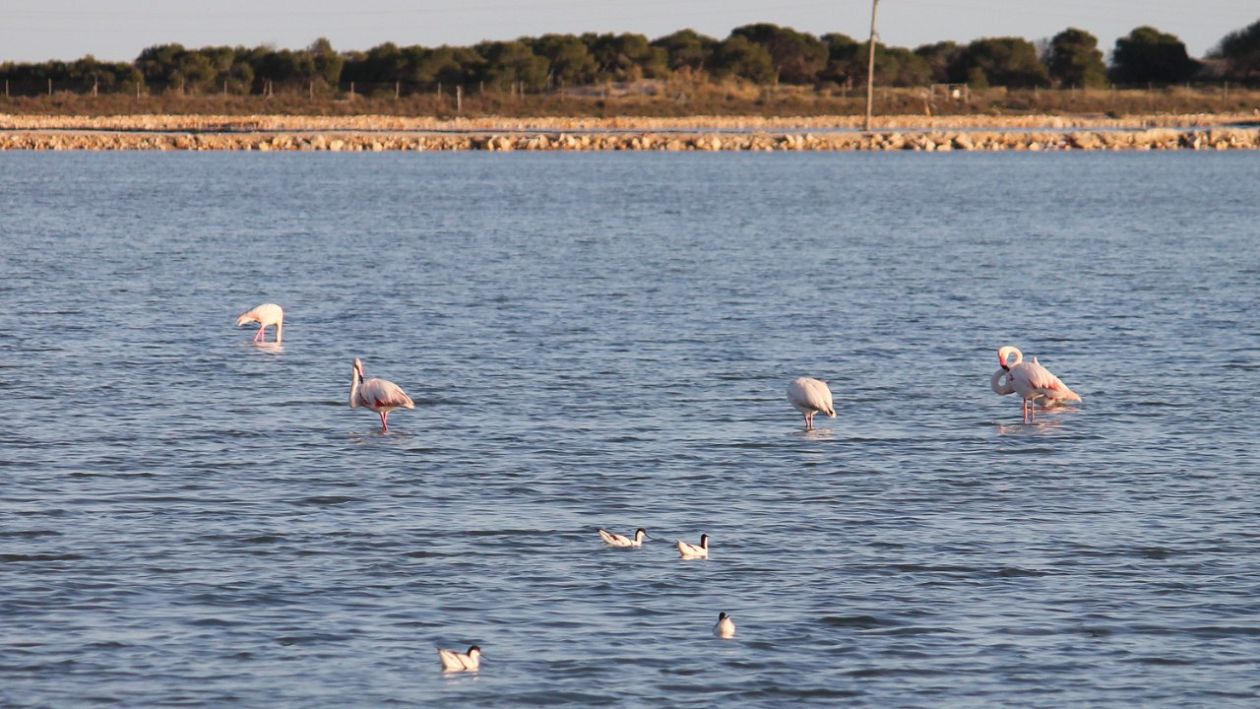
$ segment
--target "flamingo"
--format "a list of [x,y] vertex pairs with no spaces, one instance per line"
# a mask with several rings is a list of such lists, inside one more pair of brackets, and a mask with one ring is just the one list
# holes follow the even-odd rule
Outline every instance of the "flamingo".
[[479,646],[474,645],[470,647],[467,653],[460,653],[456,651],[438,648],[437,651],[445,672],[470,671],[478,671],[482,652]]
[[836,414],[833,405],[832,395],[825,381],[808,377],[800,377],[793,381],[789,386],[787,391],[789,400],[793,406],[803,413],[805,422],[805,430],[813,430],[813,419],[815,414],[820,412],[834,418]]
[[362,360],[355,358],[354,367],[349,401],[351,409],[363,406],[372,410],[380,416],[383,432],[388,432],[388,416],[391,411],[398,408],[414,409],[414,402],[396,383],[377,378],[364,380]]
[[999,361],[1001,368],[995,372],[991,379],[991,387],[998,395],[1007,395],[1018,392],[1022,400],[1024,423],[1030,423],[1033,417],[1033,404],[1040,403],[1044,408],[1069,401],[1082,401],[1081,397],[1065,385],[1060,379],[1039,363],[1035,356],[1031,362],[1023,362],[1023,355],[1017,347],[1007,345],[998,350]]
[[713,631],[717,637],[725,639],[734,638],[736,630],[735,624],[731,616],[724,612],[720,612],[718,621],[715,625]]
[[257,323],[261,326],[252,341],[256,343],[265,341],[265,329],[273,324],[276,328],[276,337],[275,344],[281,344],[282,338],[284,313],[282,307],[273,303],[267,303],[258,306],[251,310],[239,316],[236,322],[238,327],[251,323]]

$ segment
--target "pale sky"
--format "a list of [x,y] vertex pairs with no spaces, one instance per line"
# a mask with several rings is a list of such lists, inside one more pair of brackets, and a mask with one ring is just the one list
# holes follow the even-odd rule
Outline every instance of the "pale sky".
[[[148,45],[176,42],[189,46],[270,44],[280,48],[301,48],[324,35],[337,50],[366,49],[389,40],[401,45],[469,45],[484,39],[500,40],[547,33],[638,32],[654,38],[688,27],[721,40],[735,27],[755,22],[770,22],[819,35],[836,31],[861,39],[868,34],[871,0],[366,0],[350,3],[327,0],[215,0],[211,2],[182,2],[172,0],[5,0],[0,15],[0,61],[70,60],[91,54],[102,60],[131,61]],[[882,0],[879,7],[880,36],[888,44],[910,47],[942,40],[965,42],[979,37],[1016,36],[1032,40],[1047,38],[1072,25],[1098,35],[1103,52],[1110,52],[1116,38],[1145,23],[1181,37],[1192,56],[1202,56],[1226,34],[1260,19],[1260,1],[1245,0]]]

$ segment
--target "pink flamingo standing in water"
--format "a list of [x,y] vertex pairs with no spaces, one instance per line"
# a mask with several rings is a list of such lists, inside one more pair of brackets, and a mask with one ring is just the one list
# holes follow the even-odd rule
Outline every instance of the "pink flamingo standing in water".
[[268,303],[259,306],[239,316],[236,323],[238,327],[251,323],[257,323],[261,326],[253,339],[254,343],[265,342],[265,331],[268,326],[276,326],[276,337],[275,344],[280,345],[282,340],[284,312],[280,305]]
[[991,378],[991,388],[1000,395],[1018,393],[1022,400],[1024,424],[1033,421],[1033,405],[1038,404],[1046,408],[1070,401],[1082,401],[1081,397],[1070,389],[1056,376],[1038,362],[1035,356],[1031,362],[1023,362],[1023,356],[1019,349],[1013,346],[1003,346],[998,351],[1000,367]]
[[789,385],[787,392],[790,403],[803,414],[806,430],[813,430],[813,419],[816,413],[823,413],[835,419],[836,414],[834,408],[832,395],[826,382],[822,380],[808,377],[799,377]]
[[380,415],[383,431],[388,433],[388,416],[391,411],[398,408],[414,409],[414,404],[411,398],[395,383],[378,378],[364,380],[362,360],[355,358],[354,367],[349,403],[351,408],[366,407]]

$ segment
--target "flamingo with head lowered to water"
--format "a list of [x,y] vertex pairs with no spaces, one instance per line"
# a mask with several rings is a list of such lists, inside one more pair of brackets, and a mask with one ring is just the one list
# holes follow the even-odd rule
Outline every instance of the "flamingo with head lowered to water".
[[1024,362],[1022,354],[1019,349],[1013,346],[1004,346],[999,349],[998,354],[1001,368],[995,372],[991,379],[991,389],[1000,395],[1018,394],[1022,400],[1024,424],[1033,420],[1033,407],[1036,403],[1046,408],[1070,401],[1082,401],[1081,397],[1070,389],[1056,376],[1038,362],[1035,356],[1031,362]]
[[384,432],[388,432],[388,416],[391,411],[398,408],[414,409],[414,404],[411,398],[395,383],[378,378],[364,380],[362,360],[355,358],[349,403],[351,408],[366,407],[379,414]]
[[272,303],[267,303],[258,306],[251,310],[239,316],[236,322],[238,327],[251,323],[257,323],[261,326],[253,339],[254,343],[265,342],[265,331],[268,326],[276,326],[276,337],[275,344],[279,345],[282,341],[284,312],[280,305]]
[[816,413],[823,413],[833,418],[836,416],[833,403],[832,395],[825,381],[808,377],[801,377],[794,380],[789,386],[787,392],[790,403],[803,414],[805,422],[805,429],[810,430],[814,429],[813,420]]

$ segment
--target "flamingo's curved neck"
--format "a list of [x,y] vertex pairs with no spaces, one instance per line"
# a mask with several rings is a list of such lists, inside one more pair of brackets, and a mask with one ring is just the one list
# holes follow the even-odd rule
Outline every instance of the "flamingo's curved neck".
[[996,371],[991,379],[991,387],[994,392],[1000,395],[1007,395],[1015,392],[1007,367]]

